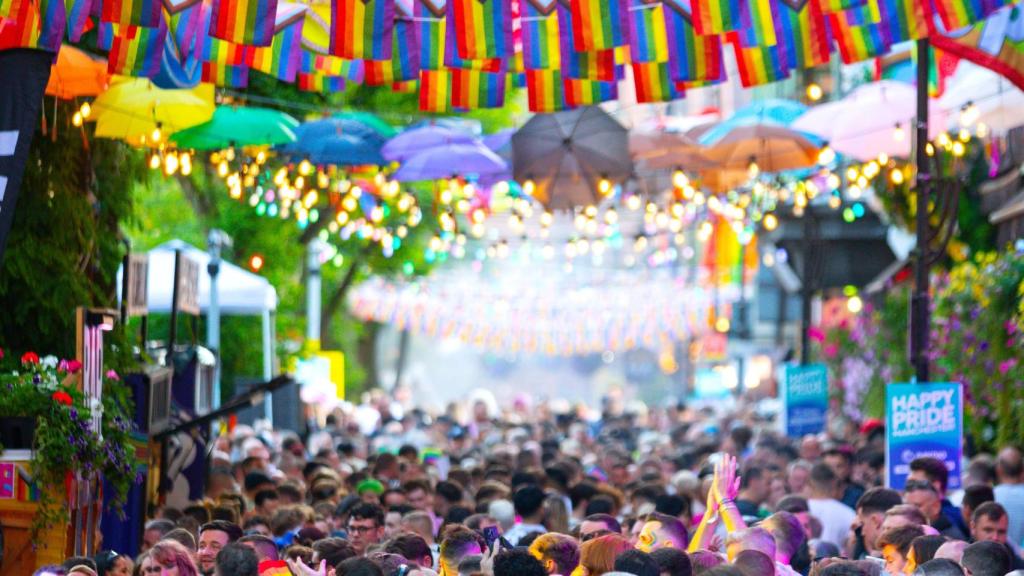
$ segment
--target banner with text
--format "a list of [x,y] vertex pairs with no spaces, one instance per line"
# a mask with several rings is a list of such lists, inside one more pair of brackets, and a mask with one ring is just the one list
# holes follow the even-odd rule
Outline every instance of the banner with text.
[[783,401],[782,420],[782,428],[788,437],[800,437],[804,435],[820,433],[825,429],[828,406],[828,383],[826,366],[821,364],[811,364],[809,365],[787,365],[782,367],[782,376],[779,380],[782,384],[781,397]]
[[963,442],[963,403],[962,388],[959,383],[894,383],[888,385],[886,397],[886,486],[898,490],[903,490],[913,460],[920,457],[932,457],[944,462],[949,470],[948,488],[952,491],[961,487],[961,461]]

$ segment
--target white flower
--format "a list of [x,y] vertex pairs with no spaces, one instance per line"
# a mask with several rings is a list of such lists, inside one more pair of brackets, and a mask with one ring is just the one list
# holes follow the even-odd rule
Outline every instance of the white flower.
[[48,355],[40,359],[40,365],[51,369],[55,369],[58,365],[59,361],[55,355]]

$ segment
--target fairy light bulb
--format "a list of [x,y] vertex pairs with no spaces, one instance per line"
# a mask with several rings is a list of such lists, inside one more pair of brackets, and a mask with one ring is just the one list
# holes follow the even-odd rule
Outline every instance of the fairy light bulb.
[[642,200],[638,195],[634,194],[628,197],[626,201],[627,208],[632,211],[639,210],[642,204]]
[[988,126],[984,123],[979,122],[975,128],[975,132],[978,138],[983,138],[987,137],[988,133]]
[[218,175],[222,178],[226,177],[229,169],[227,161],[222,159],[218,165],[217,170]]
[[958,133],[958,140],[963,143],[969,142],[971,137],[970,132],[965,128],[961,128]]
[[606,211],[604,215],[604,220],[606,224],[610,225],[614,225],[618,220],[618,213],[613,207],[609,207]]
[[535,192],[535,182],[531,179],[527,179],[523,185],[523,193],[529,196],[533,196]]
[[80,106],[80,111],[83,118],[88,119],[91,115],[91,110],[92,112],[91,106],[89,102],[85,102]]
[[266,153],[265,151],[261,150],[257,153],[256,158],[256,160],[257,164],[261,165],[265,163],[267,158]]
[[951,150],[954,156],[958,158],[963,156],[966,152],[966,148],[963,142],[957,141],[952,144]]
[[906,136],[905,131],[901,123],[896,123],[893,134],[893,140],[900,142],[904,141]]
[[807,85],[806,92],[807,98],[812,102],[816,102],[820,100],[823,96],[823,91],[822,87],[818,84],[813,82]]
[[768,213],[763,217],[762,224],[766,231],[773,231],[778,228],[779,221],[776,215],[772,213]]
[[72,117],[72,125],[76,127],[81,127],[83,123],[83,117],[80,111],[76,111]]
[[158,169],[161,165],[161,160],[160,156],[156,151],[150,156],[148,166],[149,164],[150,169],[154,170]]
[[689,180],[685,173],[680,169],[676,169],[673,173],[672,178],[673,186],[678,189],[683,189],[688,186]]
[[546,211],[541,214],[540,218],[540,222],[543,227],[547,228],[551,226],[553,222],[553,213]]
[[905,180],[904,175],[901,169],[895,167],[890,173],[890,181],[895,185],[901,185]]
[[179,167],[179,163],[178,154],[172,152],[165,155],[164,162],[164,171],[167,176],[170,176],[176,173]]
[[312,170],[312,164],[307,159],[303,159],[300,163],[298,167],[300,175],[305,176],[309,175]]
[[150,137],[151,141],[155,143],[159,143],[161,141],[162,137],[161,125],[158,123],[151,132]]
[[754,179],[758,177],[760,173],[760,168],[755,160],[751,159],[748,165],[747,174],[750,179]]
[[599,182],[598,189],[601,195],[606,196],[611,192],[612,185],[610,181],[603,176]]
[[185,152],[180,155],[180,170],[182,175],[187,176],[191,174],[192,170],[192,166],[191,153]]
[[835,151],[831,148],[827,142],[826,142],[820,150],[818,154],[817,160],[820,165],[829,165],[835,160],[836,156]]

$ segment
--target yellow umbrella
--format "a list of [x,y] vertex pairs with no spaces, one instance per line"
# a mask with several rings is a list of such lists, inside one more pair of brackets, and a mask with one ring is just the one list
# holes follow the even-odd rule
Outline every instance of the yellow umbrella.
[[164,139],[171,133],[209,121],[214,112],[214,87],[210,84],[201,84],[196,88],[185,90],[170,90],[157,88],[149,79],[139,78],[114,77],[108,90],[99,96],[93,104],[93,117],[97,122],[95,136],[122,139],[132,144],[153,143],[154,136]]

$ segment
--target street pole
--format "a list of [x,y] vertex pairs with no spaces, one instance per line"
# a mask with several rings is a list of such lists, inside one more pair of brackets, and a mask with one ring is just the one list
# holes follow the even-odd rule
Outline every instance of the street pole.
[[930,230],[928,217],[929,213],[929,190],[931,177],[929,170],[927,148],[929,125],[928,108],[929,46],[928,38],[916,40],[917,62],[916,161],[916,253],[914,290],[911,305],[910,334],[910,360],[915,369],[916,380],[920,383],[929,382],[929,365],[927,354],[929,343],[930,306],[929,289],[929,256]]
[[309,242],[307,249],[307,279],[306,302],[306,340],[319,350],[321,335],[321,318],[322,288],[321,265],[320,257],[323,247],[321,242],[317,237]]
[[217,229],[211,229],[207,237],[208,251],[210,257],[207,269],[210,279],[209,304],[207,314],[207,345],[215,355],[215,362],[212,392],[211,407],[215,410],[220,407],[221,397],[221,364],[219,290],[218,280],[223,248],[231,246],[231,238],[224,231]]
[[812,262],[816,256],[816,245],[814,244],[811,208],[808,204],[807,210],[803,217],[804,239],[805,243],[801,284],[801,322],[800,345],[800,365],[806,365],[810,363],[810,335],[813,293],[811,276],[815,273]]

